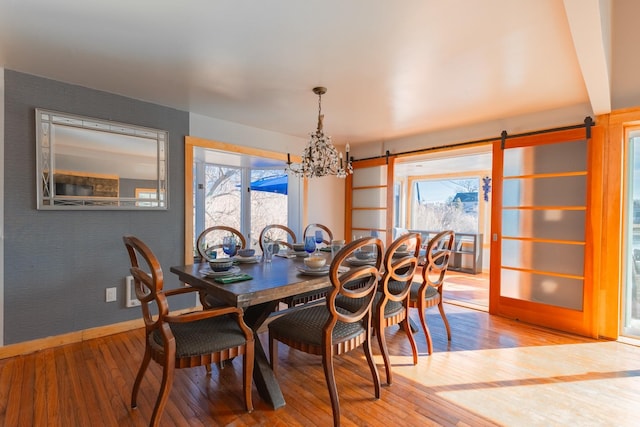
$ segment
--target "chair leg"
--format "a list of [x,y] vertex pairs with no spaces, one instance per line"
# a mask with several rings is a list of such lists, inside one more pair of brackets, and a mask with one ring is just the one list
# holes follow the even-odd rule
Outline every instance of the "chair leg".
[[136,409],[137,405],[137,396],[141,382],[145,372],[148,367],[151,357],[150,349],[146,348],[144,353],[142,362],[137,374],[132,391],[131,402],[131,407]]
[[418,311],[420,320],[425,336],[428,348],[428,354],[432,354],[433,350],[432,338],[428,327],[426,321],[426,313],[425,315],[426,307],[422,304],[418,304]]
[[363,350],[367,359],[369,365],[373,380],[374,384],[374,390],[375,396],[378,400],[380,397],[380,381],[378,371],[373,359],[372,349],[370,344],[371,342],[371,334],[369,331],[367,339],[363,344]]
[[446,328],[447,333],[448,341],[451,341],[451,335],[450,326],[447,318],[445,314],[442,300],[442,298],[438,304],[438,308]]
[[408,310],[406,310],[406,315],[400,324],[402,329],[405,331],[409,340],[412,350],[413,359],[413,363],[415,366],[418,362],[418,351],[414,336],[409,323]]
[[383,359],[384,363],[387,381],[388,386],[392,384],[392,376],[390,362],[389,354],[386,342],[386,336],[385,338],[384,328],[380,322],[379,323],[380,319],[376,319],[376,326],[374,329]]
[[270,331],[269,333],[269,352],[270,362],[271,368],[275,376],[276,374],[277,376],[277,368],[278,350],[277,345],[278,347],[276,340],[272,338]]
[[246,344],[245,353],[243,357],[243,387],[245,402],[246,409],[249,413],[253,411],[252,395],[251,391],[252,379],[254,363],[254,341],[248,341]]
[[337,388],[335,381],[334,369],[332,353],[330,347],[329,349],[325,348],[323,355],[323,366],[325,374],[325,377],[329,393],[332,408],[334,423],[334,427],[338,427],[340,424],[340,409]]
[[166,360],[163,369],[163,376],[159,393],[150,423],[150,426],[154,427],[159,426],[161,417],[168,398],[169,392],[172,386],[174,370],[173,360]]

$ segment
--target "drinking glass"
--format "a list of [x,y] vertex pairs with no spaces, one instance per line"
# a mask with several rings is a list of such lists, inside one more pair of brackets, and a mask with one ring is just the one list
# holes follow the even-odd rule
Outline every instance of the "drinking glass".
[[223,244],[222,246],[224,253],[231,257],[235,256],[237,252],[237,247],[235,237],[231,236],[225,236],[223,239]]
[[331,250],[332,260],[338,252],[345,246],[345,240],[332,240],[331,243]]
[[320,230],[316,230],[315,233],[316,252],[317,253],[319,249],[319,244],[323,243],[323,232]]
[[264,257],[264,261],[267,263],[271,263],[274,252],[275,247],[273,246],[278,246],[277,244],[270,241],[264,243],[263,248],[264,246],[264,254],[263,252]]
[[313,236],[306,236],[305,239],[305,251],[310,254],[314,252],[316,250],[316,246],[315,237]]

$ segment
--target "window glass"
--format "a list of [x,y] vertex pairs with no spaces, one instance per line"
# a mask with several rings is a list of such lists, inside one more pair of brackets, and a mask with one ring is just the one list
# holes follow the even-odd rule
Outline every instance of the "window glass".
[[634,338],[640,338],[640,129],[631,132],[629,137],[626,156],[628,164],[628,171],[625,185],[626,191],[626,237],[625,241],[627,253],[625,257],[626,275],[623,292],[622,329],[622,335]]
[[414,182],[411,222],[411,229],[436,230],[451,229],[461,233],[478,233],[478,223],[479,203],[478,194],[480,178],[476,178],[454,179],[420,180]]

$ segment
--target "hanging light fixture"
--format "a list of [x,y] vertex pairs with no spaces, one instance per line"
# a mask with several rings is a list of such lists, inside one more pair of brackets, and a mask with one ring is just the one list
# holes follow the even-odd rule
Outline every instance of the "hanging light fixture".
[[324,87],[314,87],[313,91],[318,97],[318,117],[317,130],[311,133],[309,142],[304,150],[301,164],[293,166],[288,153],[287,170],[297,176],[306,178],[319,177],[330,175],[334,175],[340,178],[345,178],[348,174],[352,174],[353,170],[349,156],[349,144],[346,145],[346,155],[344,159],[341,152],[336,149],[331,142],[331,137],[324,134],[323,129],[323,122],[324,116],[321,109],[321,97],[328,90]]

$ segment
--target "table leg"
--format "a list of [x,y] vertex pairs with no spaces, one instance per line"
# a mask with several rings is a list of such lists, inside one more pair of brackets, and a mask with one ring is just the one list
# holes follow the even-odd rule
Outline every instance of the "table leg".
[[254,332],[254,344],[255,348],[254,371],[253,376],[256,387],[261,397],[276,409],[285,406],[286,403],[281,390],[279,384],[271,367],[257,332],[256,332],[277,306],[278,302],[276,301],[249,307],[246,309],[244,317],[247,324]]
[[418,327],[415,323],[410,317],[409,320],[410,327],[413,333],[419,332],[418,331]]

